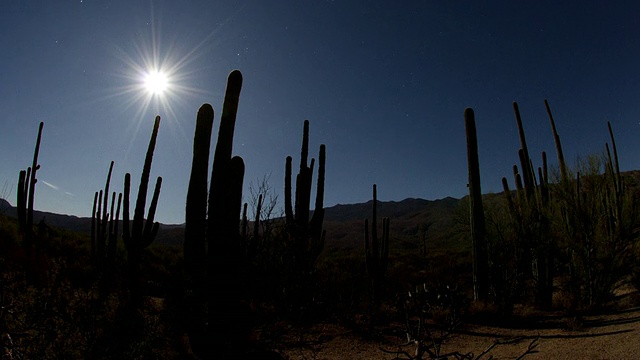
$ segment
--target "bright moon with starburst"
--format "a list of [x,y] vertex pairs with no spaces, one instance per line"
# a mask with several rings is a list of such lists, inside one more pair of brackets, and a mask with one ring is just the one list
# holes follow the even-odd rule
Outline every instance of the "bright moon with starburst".
[[144,85],[149,94],[154,95],[161,96],[169,87],[169,79],[162,71],[153,70],[146,73],[144,77]]

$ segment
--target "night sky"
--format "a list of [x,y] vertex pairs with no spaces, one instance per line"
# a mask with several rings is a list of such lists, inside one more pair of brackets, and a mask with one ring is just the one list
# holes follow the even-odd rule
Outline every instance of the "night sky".
[[[191,161],[196,112],[202,103],[211,103],[216,111],[213,139],[216,139],[227,74],[238,68],[244,77],[235,134],[234,153],[245,158],[245,189],[267,174],[282,203],[285,157],[291,154],[299,162],[303,120],[310,119],[310,156],[317,157],[320,143],[327,145],[325,206],[363,202],[371,198],[371,185],[377,182],[379,199],[386,201],[414,197],[433,199],[466,195],[467,169],[463,111],[471,106],[476,112],[483,192],[499,192],[501,176],[510,176],[519,145],[512,101],[519,103],[533,161],[539,167],[541,150],[547,151],[552,166],[557,163],[551,132],[543,101],[546,97],[551,105],[568,162],[603,150],[608,138],[606,120],[612,121],[623,170],[640,169],[640,25],[640,2],[630,1],[179,1],[50,1],[6,0],[0,6],[0,191],[13,205],[19,170],[30,166],[39,122],[44,121],[35,209],[90,217],[94,191],[103,188],[110,160],[115,161],[111,190],[122,191],[124,174],[131,171],[135,195],[155,115],[162,117],[151,175],[164,177],[156,219],[165,223],[182,223]],[[143,83],[144,74],[155,69],[168,74],[168,86],[163,95],[150,95]]]

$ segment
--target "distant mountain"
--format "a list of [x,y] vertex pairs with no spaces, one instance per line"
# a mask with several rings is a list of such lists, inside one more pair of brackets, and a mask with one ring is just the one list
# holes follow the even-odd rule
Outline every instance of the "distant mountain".
[[[89,234],[91,229],[91,218],[85,217],[79,217],[71,215],[64,215],[48,212],[34,210],[34,223],[36,224],[43,220],[48,225],[72,231]],[[156,240],[158,244],[182,246],[184,239],[184,225],[170,225],[160,224],[160,228]],[[0,199],[0,213],[17,219],[17,208],[12,206],[9,202],[4,199]]]
[[[413,247],[421,244],[423,234],[425,230],[429,242],[437,242],[448,241],[456,235],[453,233],[456,213],[460,200],[449,197],[439,200],[429,200],[410,198],[397,202],[393,201],[386,202],[378,201],[378,225],[381,229],[380,217],[390,217],[390,235],[396,246]],[[326,246],[330,248],[357,249],[363,247],[364,227],[364,219],[372,219],[372,200],[364,203],[345,205],[340,204],[325,209],[325,217],[324,228],[327,232]]]
[[[394,246],[409,249],[421,246],[423,234],[425,234],[430,247],[444,247],[467,248],[471,246],[468,236],[468,229],[464,223],[468,218],[468,209],[461,207],[461,199],[449,197],[439,200],[429,200],[410,198],[400,201],[378,202],[378,218],[387,217],[391,219],[390,231]],[[364,220],[372,216],[372,200],[365,203],[351,204],[339,204],[325,209],[324,228],[327,232],[325,251],[353,250],[362,251],[363,244]],[[38,223],[42,218],[49,225],[89,234],[92,219],[46,212],[35,211],[34,222]],[[182,246],[184,239],[184,225],[161,225],[155,244]],[[640,191],[640,171],[628,171],[623,173],[627,185],[636,191]],[[17,217],[17,210],[5,199],[0,199],[0,214]],[[501,194],[485,194],[483,197],[487,203],[502,201]]]
[[[433,201],[411,198],[400,201],[378,202],[378,217],[391,217],[391,234],[392,238],[404,241],[416,241],[422,238],[422,231],[427,224],[431,224],[428,234],[431,234],[435,241],[450,229],[459,200],[450,197]],[[372,200],[365,203],[343,205],[339,204],[325,209],[325,217],[324,228],[327,232],[326,248],[348,249],[361,247],[363,239],[364,218],[371,218],[372,206]],[[37,223],[43,219],[49,225],[87,234],[91,231],[91,218],[57,214],[48,212],[34,211],[34,222]],[[182,246],[184,239],[184,225],[166,225],[162,224],[155,243],[167,245]],[[13,217],[17,217],[17,210],[4,199],[0,199],[0,213]]]

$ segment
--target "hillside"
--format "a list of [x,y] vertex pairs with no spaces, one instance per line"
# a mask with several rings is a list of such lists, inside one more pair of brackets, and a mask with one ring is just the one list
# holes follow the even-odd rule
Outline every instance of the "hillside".
[[[413,242],[417,244],[422,238],[423,229],[430,225],[427,235],[429,239],[439,243],[455,235],[451,231],[455,216],[455,212],[460,200],[449,197],[444,199],[431,201],[422,199],[410,198],[400,201],[379,202],[378,209],[378,217],[391,217],[391,233],[393,238],[405,242]],[[325,209],[325,223],[324,227],[327,232],[326,244],[328,248],[351,249],[360,247],[362,243],[363,225],[364,219],[371,218],[372,200],[365,203],[353,204],[339,204]],[[49,225],[83,233],[89,233],[91,225],[91,219],[87,217],[79,217],[39,211],[35,211],[34,218],[36,223],[43,219]],[[162,224],[155,243],[174,246],[181,246],[184,240],[183,225],[166,225]],[[0,199],[0,208],[4,214],[13,217],[17,217],[17,209],[4,199]]]

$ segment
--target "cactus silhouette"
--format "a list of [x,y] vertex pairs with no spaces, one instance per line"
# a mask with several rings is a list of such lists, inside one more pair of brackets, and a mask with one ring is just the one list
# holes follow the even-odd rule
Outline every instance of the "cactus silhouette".
[[378,239],[377,232],[377,187],[375,183],[373,186],[373,193],[371,237],[369,235],[369,220],[365,219],[364,245],[366,265],[367,272],[369,276],[371,284],[371,296],[370,323],[373,327],[375,320],[375,315],[378,306],[382,280],[386,271],[388,263],[389,243],[389,229],[390,219],[386,217],[382,219],[382,237]]
[[489,270],[485,218],[482,199],[477,139],[474,113],[471,108],[467,108],[464,113],[467,143],[467,151],[469,178],[470,207],[471,219],[471,228],[473,243],[473,266],[474,300],[486,301],[488,297],[489,283]]
[[240,215],[244,166],[243,159],[237,156],[232,157],[233,137],[240,92],[242,85],[242,74],[236,70],[229,74],[212,168],[208,200],[207,195],[207,179],[209,154],[214,113],[210,104],[202,105],[197,115],[192,165],[186,204],[184,253],[187,287],[187,331],[193,352],[201,358],[226,357],[242,339],[243,324],[238,321],[240,286]]
[[104,298],[109,290],[114,275],[115,267],[115,255],[117,246],[119,219],[122,201],[122,193],[118,193],[117,208],[114,209],[116,202],[116,192],[113,192],[111,198],[110,212],[107,211],[109,205],[108,198],[110,183],[114,162],[111,160],[104,191],[95,192],[92,212],[91,233],[91,257],[94,264],[94,271],[99,278],[100,288],[100,296]]
[[560,166],[561,180],[564,182],[570,179],[568,179],[567,169],[564,157],[561,143],[559,135],[558,135],[554,119],[549,105],[547,100],[545,98],[544,102],[550,121],[552,132],[557,153],[559,168]]
[[38,158],[44,122],[40,122],[34,153],[32,166],[24,170],[20,171],[19,176],[17,194],[17,206],[19,225],[20,230],[24,237],[23,245],[28,256],[31,252],[34,240],[33,225],[35,190],[37,179],[36,174],[40,167],[38,163]]
[[134,303],[138,302],[141,296],[139,280],[140,266],[142,251],[152,243],[156,236],[159,229],[159,223],[154,221],[157,204],[161,188],[162,180],[161,176],[157,178],[155,188],[146,221],[144,221],[144,216],[145,206],[152,161],[160,122],[160,117],[156,116],[152,133],[145,159],[135,207],[133,220],[130,225],[130,214],[129,210],[130,196],[130,188],[131,174],[126,172],[124,182],[123,207],[123,240],[127,253],[127,258],[130,296]]
[[303,129],[303,139],[299,172],[296,177],[295,205],[292,200],[292,156],[286,157],[285,179],[285,212],[287,229],[294,244],[294,263],[297,270],[304,276],[312,271],[318,258],[324,246],[325,233],[322,228],[324,216],[324,209],[323,205],[325,172],[326,148],[324,144],[320,144],[317,187],[314,212],[310,217],[310,209],[313,171],[315,159],[311,159],[310,164],[307,165],[309,140],[309,121],[305,119]]

